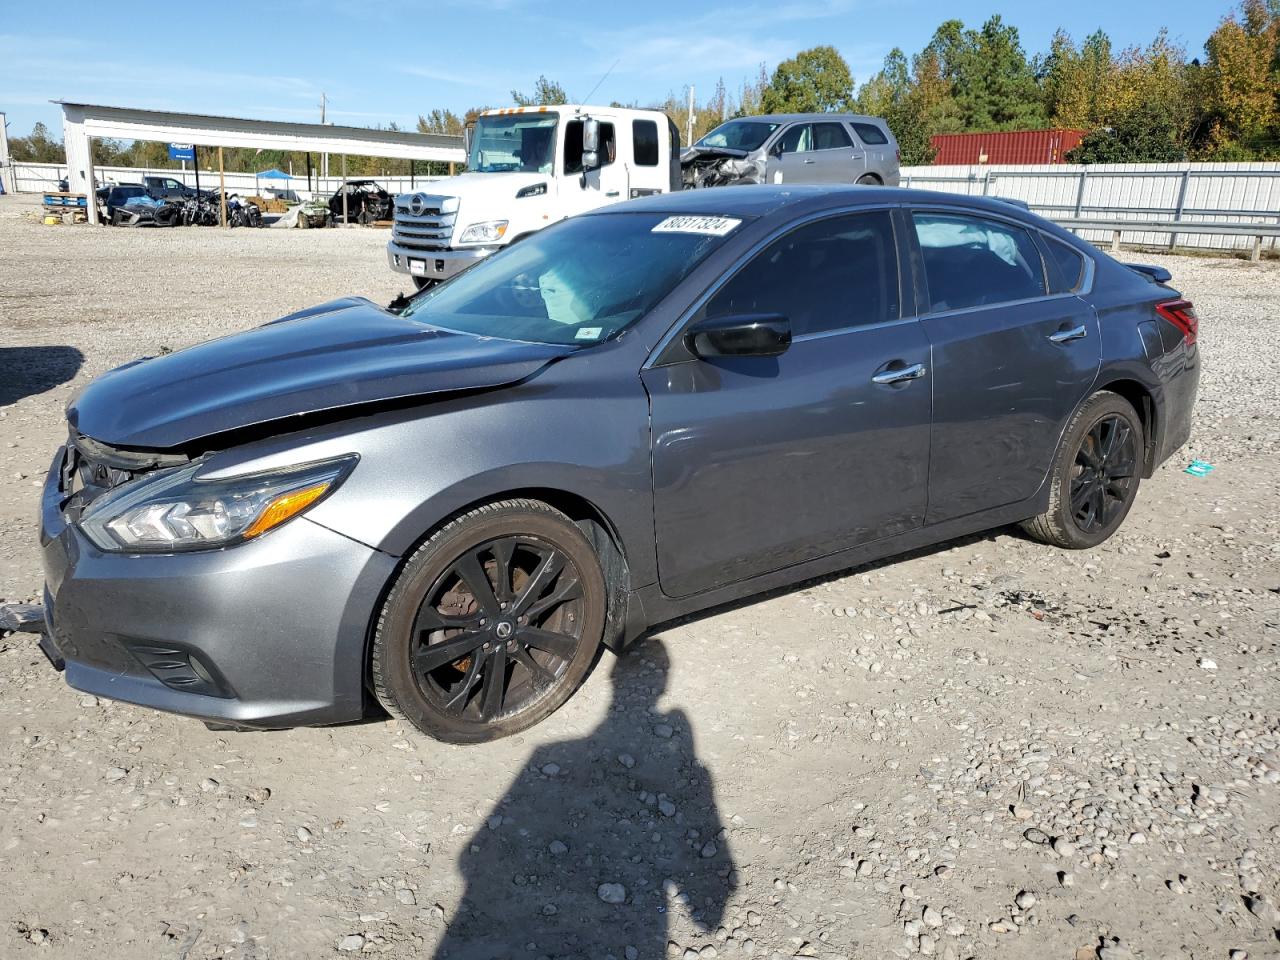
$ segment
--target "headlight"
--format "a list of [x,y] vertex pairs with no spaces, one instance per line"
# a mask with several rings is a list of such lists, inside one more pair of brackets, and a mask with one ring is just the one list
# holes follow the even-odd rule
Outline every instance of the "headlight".
[[226,546],[256,538],[305,511],[336,489],[351,471],[359,457],[355,455],[283,469],[216,480],[199,480],[194,477],[204,464],[194,464],[169,471],[124,486],[95,500],[80,518],[83,531],[102,550],[117,552],[168,552],[208,549]]
[[477,223],[469,226],[461,233],[458,243],[478,243],[495,242],[501,239],[505,233],[509,222],[504,220]]

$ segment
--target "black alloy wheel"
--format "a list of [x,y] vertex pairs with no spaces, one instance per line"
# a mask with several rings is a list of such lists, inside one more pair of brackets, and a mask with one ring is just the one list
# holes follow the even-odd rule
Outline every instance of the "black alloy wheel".
[[414,552],[392,588],[375,631],[371,667],[374,690],[386,709],[438,739],[462,744],[490,740],[522,730],[545,718],[568,699],[590,668],[603,638],[606,603],[605,580],[591,542],[568,517],[539,501],[515,500],[486,505],[451,521]]
[[464,552],[437,578],[420,607],[412,630],[411,656],[420,690],[444,712],[489,723],[516,713],[542,696],[564,673],[575,656],[582,635],[582,577],[571,560],[552,545],[528,537],[513,536],[496,539]]
[[1077,451],[1070,486],[1070,504],[1072,519],[1082,532],[1091,533],[1107,527],[1118,513],[1127,508],[1138,467],[1138,451],[1135,433],[1123,417],[1113,415],[1101,418],[1085,433]]
[[1145,438],[1143,424],[1133,406],[1125,398],[1108,391],[1099,391],[1081,405],[1064,431],[1051,467],[1048,510],[1023,522],[1021,527],[1038,541],[1070,549],[1089,549],[1108,539],[1121,525],[1136,499],[1144,468]]

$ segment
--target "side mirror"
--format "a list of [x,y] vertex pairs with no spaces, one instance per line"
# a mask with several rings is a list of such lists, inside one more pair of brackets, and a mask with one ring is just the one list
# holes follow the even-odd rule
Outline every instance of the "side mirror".
[[792,342],[792,330],[788,318],[779,314],[749,314],[724,316],[705,319],[693,325],[684,335],[684,343],[694,355],[705,359],[731,357],[776,357],[785,352]]
[[467,124],[464,128],[464,148],[467,158],[470,158],[474,128],[474,124]]
[[600,167],[599,156],[599,121],[592,118],[586,118],[583,122],[583,143],[582,166],[583,172]]

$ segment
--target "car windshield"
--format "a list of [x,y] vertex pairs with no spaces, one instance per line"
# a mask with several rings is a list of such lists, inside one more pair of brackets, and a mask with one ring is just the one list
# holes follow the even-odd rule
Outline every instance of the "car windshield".
[[523,341],[586,346],[612,337],[646,313],[741,223],[734,218],[649,214],[607,213],[566,220],[500,251],[446,283],[415,298],[402,314],[441,328],[483,336]]
[[752,151],[758,149],[765,141],[781,124],[776,122],[751,120],[733,120],[716,128],[697,141],[695,146],[710,147],[722,147]]
[[552,113],[535,113],[486,116],[479,117],[473,131],[467,165],[468,172],[488,173],[520,171],[549,174],[553,171],[558,114]]

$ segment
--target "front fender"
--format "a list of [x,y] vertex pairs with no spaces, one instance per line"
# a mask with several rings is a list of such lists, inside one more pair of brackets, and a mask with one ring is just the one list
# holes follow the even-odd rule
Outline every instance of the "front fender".
[[566,362],[554,365],[528,382],[487,393],[453,397],[405,409],[387,410],[297,434],[281,436],[214,455],[206,473],[250,472],[356,452],[361,460],[341,488],[306,514],[310,520],[391,555],[403,556],[448,518],[475,504],[535,490],[555,491],[586,502],[605,518],[620,540],[636,587],[656,580],[647,399],[638,378],[613,375],[604,355],[599,364]]

